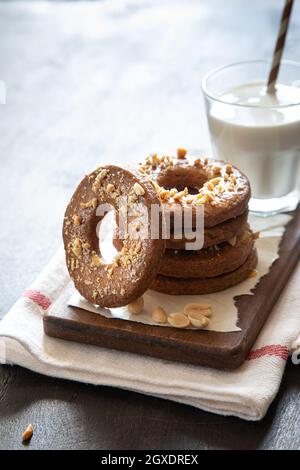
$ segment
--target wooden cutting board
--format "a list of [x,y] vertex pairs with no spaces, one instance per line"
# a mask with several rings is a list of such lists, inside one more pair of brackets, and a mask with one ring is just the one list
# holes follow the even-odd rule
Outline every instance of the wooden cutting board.
[[279,256],[271,268],[270,272],[262,278],[254,290],[254,295],[243,295],[236,298],[236,303],[239,313],[239,332],[223,333],[197,330],[183,330],[145,325],[139,323],[115,319],[108,319],[99,315],[77,308],[68,306],[68,301],[74,288],[71,281],[44,318],[44,330],[47,335],[72,341],[96,345],[166,359],[216,368],[236,368],[243,363],[269,314],[285,285],[300,256],[300,205],[288,226],[280,245]]

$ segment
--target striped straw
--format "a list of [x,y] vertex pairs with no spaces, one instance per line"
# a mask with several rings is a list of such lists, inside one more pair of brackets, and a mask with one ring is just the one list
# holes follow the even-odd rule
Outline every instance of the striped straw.
[[276,44],[273,56],[272,66],[270,71],[267,86],[267,93],[275,93],[275,86],[280,66],[281,59],[284,48],[287,33],[292,9],[294,0],[286,0],[281,19],[280,27]]

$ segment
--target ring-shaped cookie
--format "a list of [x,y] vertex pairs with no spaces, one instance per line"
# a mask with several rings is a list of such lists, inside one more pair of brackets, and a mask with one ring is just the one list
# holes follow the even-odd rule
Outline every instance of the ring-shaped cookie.
[[[203,248],[205,248],[225,242],[233,239],[244,231],[247,223],[248,210],[241,215],[224,222],[213,227],[204,227],[204,239]],[[174,250],[185,250],[187,242],[191,243],[191,242],[195,241],[195,238],[185,238],[184,233],[180,233],[181,238],[175,238],[174,233],[170,233],[170,238],[166,240],[166,248]]]
[[160,275],[178,278],[205,278],[216,277],[235,270],[245,262],[253,248],[254,242],[252,233],[247,226],[242,235],[237,236],[234,245],[227,242],[197,251],[178,250],[166,250],[164,256],[163,261],[158,272]]
[[[63,227],[63,235],[67,266],[71,277],[77,289],[81,295],[94,304],[104,307],[118,307],[126,305],[139,297],[145,292],[155,275],[165,250],[165,243],[163,239],[142,238],[137,234],[135,238],[129,237],[124,240],[123,247],[111,263],[105,263],[99,250],[99,242],[96,231],[96,227],[99,221],[99,206],[102,218],[106,212],[100,208],[109,205],[118,211],[121,198],[126,197],[132,204],[137,203],[149,214],[153,204],[161,204],[157,193],[150,181],[141,175],[119,167],[113,165],[100,167],[82,180],[72,197],[66,210]],[[151,218],[147,218],[148,230],[150,230]],[[139,225],[140,219],[136,227],[137,232]]]
[[220,291],[236,285],[248,278],[256,267],[258,259],[256,249],[254,248],[247,259],[244,264],[234,271],[216,277],[200,279],[202,278],[190,278],[180,279],[167,276],[157,275],[152,283],[150,288],[158,292],[159,292],[171,295],[204,295]]
[[[241,215],[217,225],[218,226],[204,228],[204,239],[203,248],[210,247],[228,241],[233,242],[235,238],[243,233],[247,224],[248,210]],[[181,238],[175,238],[174,233],[170,233],[170,238],[166,238],[166,249],[173,250],[185,250],[187,241],[190,243],[195,241],[195,238],[185,238],[184,233],[180,233]],[[114,238],[113,242],[116,249],[119,250],[122,248],[122,241],[120,238],[118,229],[116,228],[114,232]]]
[[247,177],[235,167],[223,161],[214,160],[203,157],[199,158],[187,155],[181,155],[176,157],[164,156],[160,157],[156,154],[147,157],[145,161],[138,166],[140,173],[147,175],[154,183],[163,203],[166,203],[170,211],[172,221],[175,212],[187,208],[193,208],[193,224],[195,223],[196,207],[200,205],[204,206],[204,227],[212,227],[244,213],[247,209],[251,194],[249,181]]

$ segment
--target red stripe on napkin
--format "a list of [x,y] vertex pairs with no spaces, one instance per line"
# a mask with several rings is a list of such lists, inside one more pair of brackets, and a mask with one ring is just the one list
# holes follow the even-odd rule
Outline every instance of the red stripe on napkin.
[[44,295],[41,292],[33,290],[29,290],[25,292],[24,291],[23,297],[25,297],[31,300],[40,307],[44,310],[47,310],[51,304],[51,301]]
[[248,360],[256,359],[265,356],[274,356],[279,357],[284,360],[287,360],[289,356],[289,350],[287,346],[285,346],[278,344],[279,345],[274,344],[276,345],[268,345],[255,350],[251,351],[248,356],[247,359]]

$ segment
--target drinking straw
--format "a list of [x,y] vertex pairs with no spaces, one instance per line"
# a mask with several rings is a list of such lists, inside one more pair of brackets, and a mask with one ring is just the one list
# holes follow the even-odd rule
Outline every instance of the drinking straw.
[[272,64],[268,79],[267,86],[267,93],[275,94],[276,90],[275,86],[277,79],[278,75],[282,56],[284,48],[286,38],[292,9],[294,0],[286,0],[284,8],[282,14],[277,40],[273,56]]

